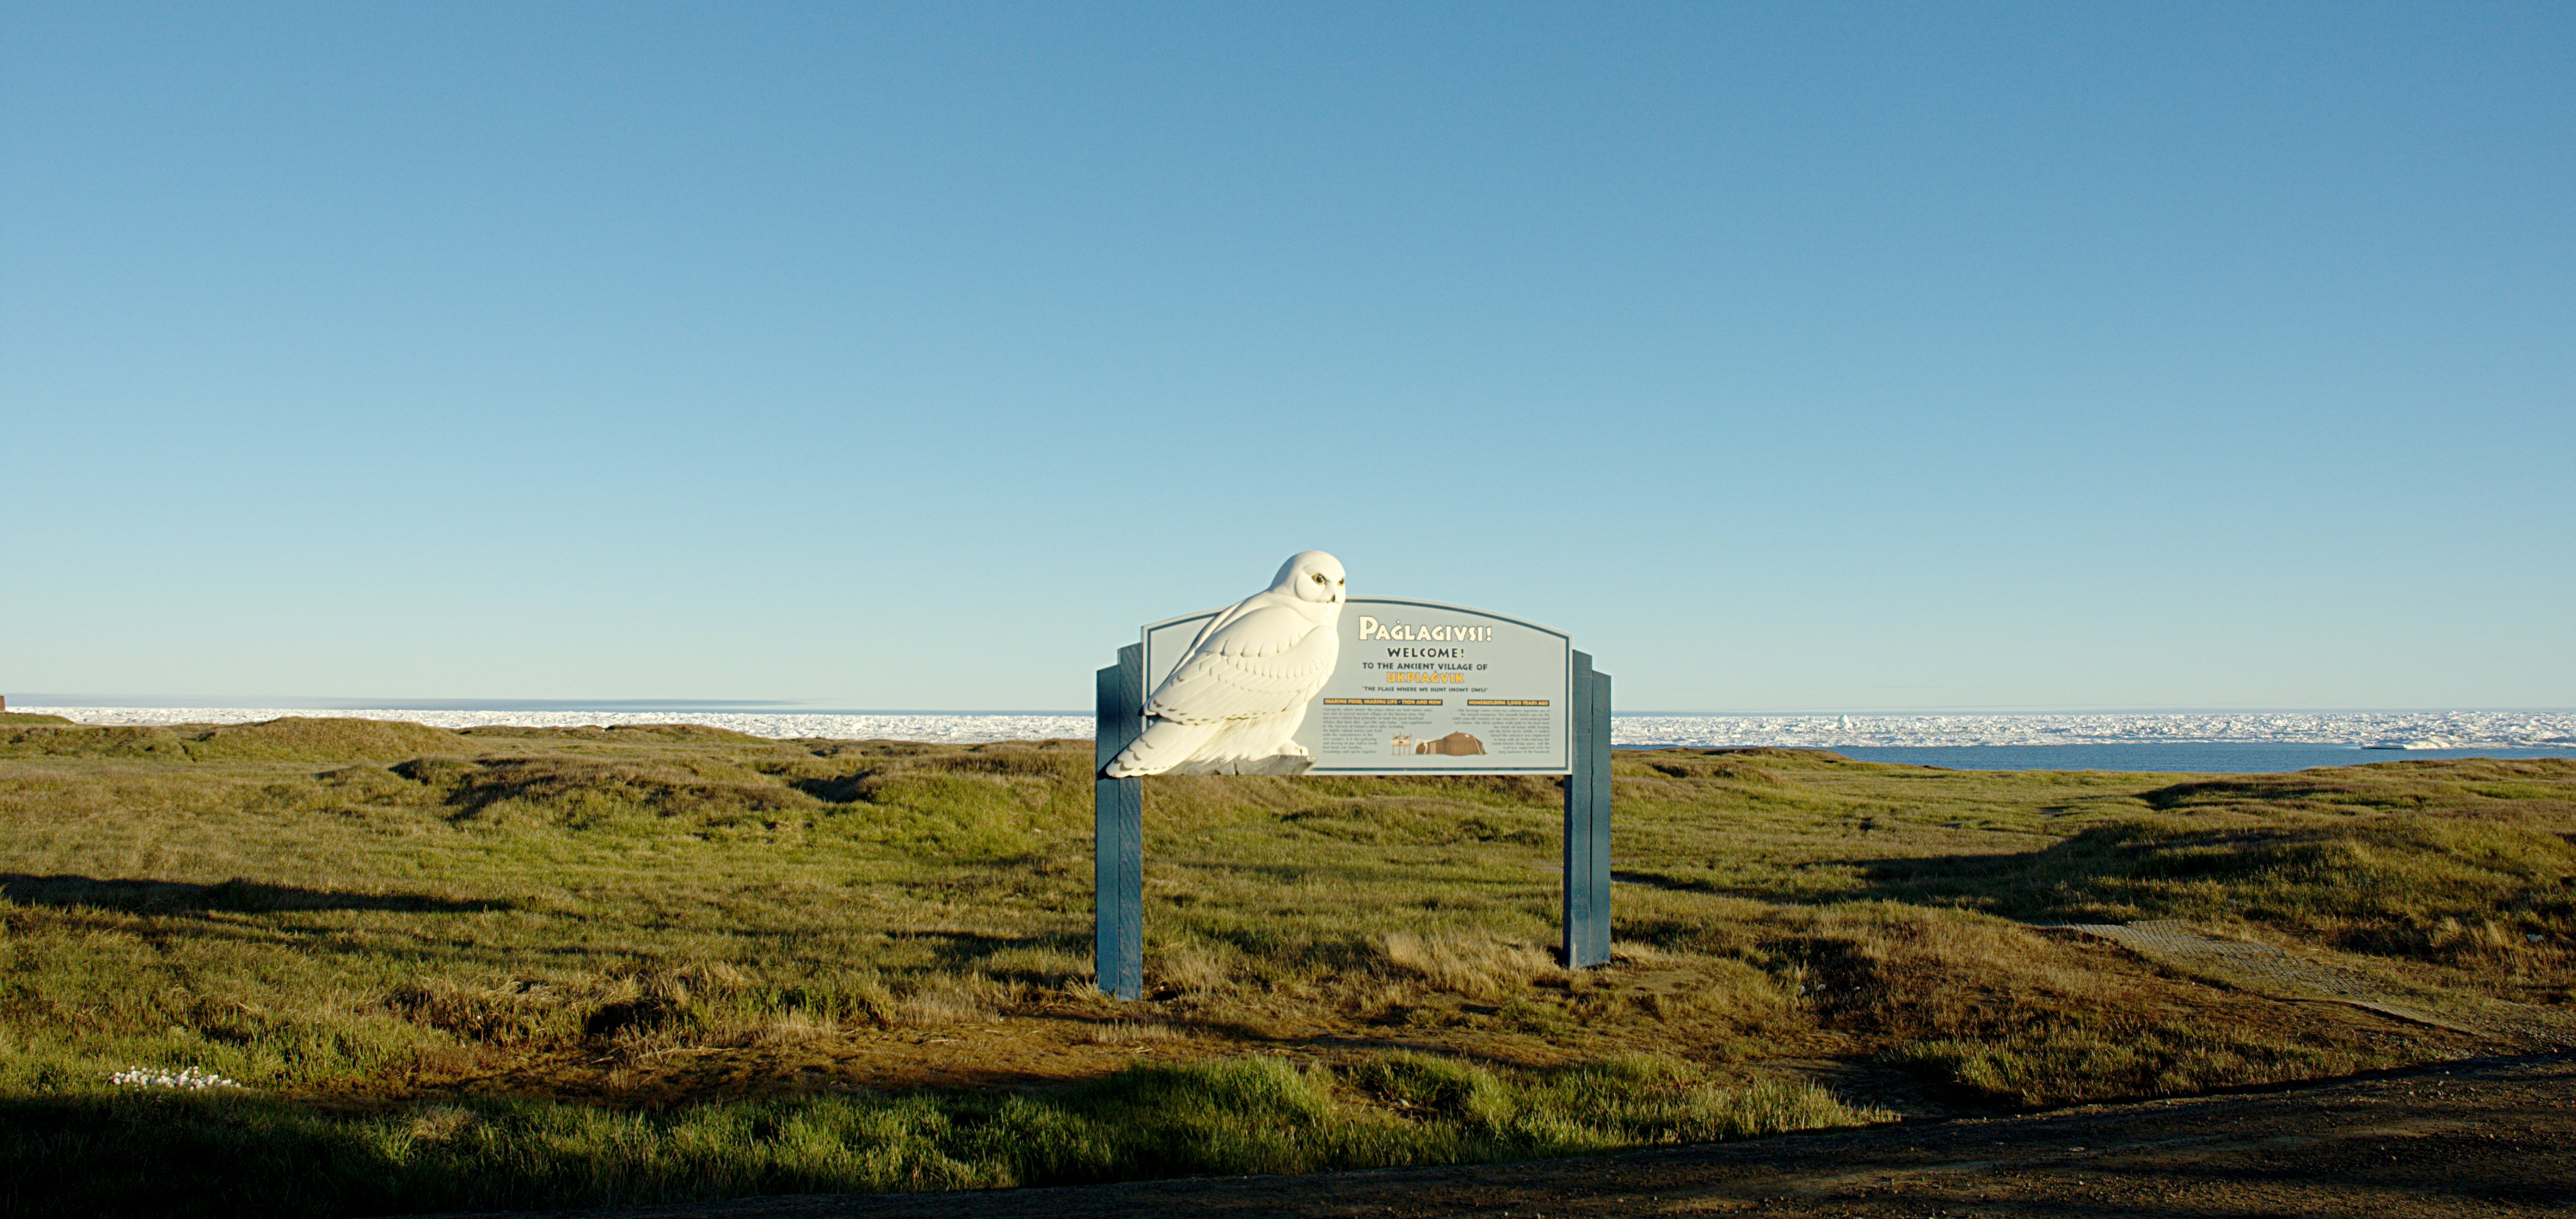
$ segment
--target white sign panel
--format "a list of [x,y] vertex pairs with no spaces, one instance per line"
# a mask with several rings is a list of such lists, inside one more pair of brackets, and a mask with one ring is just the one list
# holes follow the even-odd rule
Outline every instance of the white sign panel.
[[[1332,675],[1309,706],[1294,739],[1314,760],[1307,774],[1567,774],[1571,769],[1569,742],[1570,638],[1561,632],[1483,611],[1431,602],[1389,598],[1351,598],[1340,613],[1340,657]],[[1143,637],[1144,689],[1149,697],[1182,658],[1202,626],[1219,612],[1214,610],[1147,626]]]

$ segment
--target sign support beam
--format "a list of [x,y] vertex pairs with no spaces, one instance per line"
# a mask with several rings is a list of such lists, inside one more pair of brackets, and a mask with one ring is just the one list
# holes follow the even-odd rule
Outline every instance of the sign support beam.
[[1562,960],[1569,969],[1608,964],[1611,956],[1611,814],[1612,794],[1610,744],[1611,679],[1595,671],[1588,653],[1572,652],[1570,729],[1571,772],[1566,779],[1563,848]]
[[1143,658],[1141,645],[1129,645],[1119,650],[1119,663],[1097,671],[1095,775],[1095,972],[1098,989],[1118,999],[1135,1000],[1142,995],[1142,973],[1141,778],[1109,778],[1103,770],[1142,731]]

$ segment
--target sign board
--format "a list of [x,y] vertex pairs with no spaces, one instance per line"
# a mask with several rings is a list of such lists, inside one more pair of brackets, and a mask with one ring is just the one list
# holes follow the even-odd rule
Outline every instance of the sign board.
[[[1565,633],[1480,610],[1419,600],[1360,597],[1347,601],[1339,617],[1340,655],[1330,679],[1310,703],[1294,739],[1314,762],[1305,774],[1570,774],[1575,763],[1570,738],[1573,649]],[[1148,698],[1181,660],[1202,627],[1221,609],[1150,624],[1143,632],[1143,689]]]

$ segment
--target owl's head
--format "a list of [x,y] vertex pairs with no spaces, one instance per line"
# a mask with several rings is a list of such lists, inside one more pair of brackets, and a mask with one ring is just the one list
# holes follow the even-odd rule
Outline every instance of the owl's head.
[[1305,551],[1290,557],[1280,570],[1274,582],[1273,591],[1290,592],[1300,601],[1336,605],[1342,603],[1346,596],[1345,573],[1341,563],[1333,555],[1320,551]]

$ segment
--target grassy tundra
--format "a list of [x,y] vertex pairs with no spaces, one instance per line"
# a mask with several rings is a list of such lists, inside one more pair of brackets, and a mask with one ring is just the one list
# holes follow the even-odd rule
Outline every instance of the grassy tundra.
[[[294,719],[226,728],[94,728],[0,722],[0,1209],[329,1214],[645,1201],[764,1192],[962,1187],[1513,1158],[1750,1135],[1970,1107],[2024,1107],[2317,1077],[2489,1049],[2474,1036],[2331,1004],[2287,1003],[2186,980],[2098,940],[2032,924],[2181,918],[2208,932],[2275,943],[2422,989],[2576,1010],[2576,762],[2402,762],[2268,777],[1957,773],[1779,751],[1619,753],[1617,964],[1577,974],[1554,965],[1558,789],[1535,779],[1158,779],[1147,783],[1147,1000],[1117,1005],[1089,988],[1089,742],[948,746],[751,738],[699,727],[448,731],[400,723]],[[206,1072],[242,1085],[190,1091],[112,1083],[129,1068]]]

